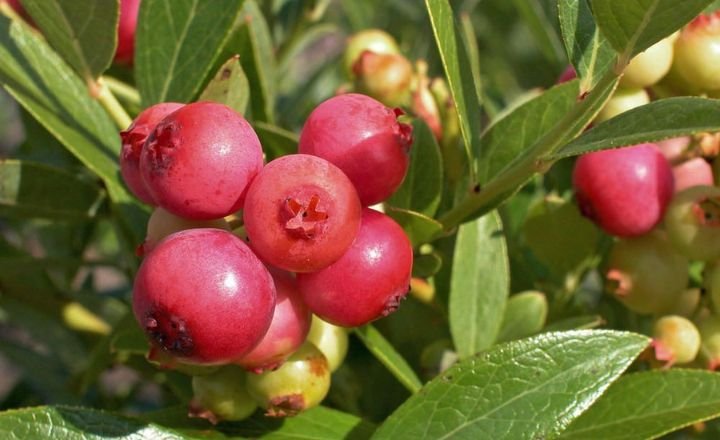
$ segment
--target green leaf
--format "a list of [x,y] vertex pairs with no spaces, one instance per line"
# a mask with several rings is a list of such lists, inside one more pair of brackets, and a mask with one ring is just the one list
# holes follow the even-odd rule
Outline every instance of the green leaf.
[[95,0],[91,2],[85,2],[74,0],[23,0],[24,7],[42,31],[49,44],[88,82],[97,78],[109,67],[114,56],[117,44],[116,30],[118,25],[119,13],[118,0]]
[[248,80],[243,70],[239,60],[239,56],[236,55],[224,63],[199,97],[199,101],[215,101],[226,105],[232,108],[240,114],[244,115],[246,111],[250,93]]
[[298,149],[299,138],[297,134],[274,125],[262,122],[254,121],[253,126],[260,140],[268,162],[278,157],[289,154],[296,153]]
[[478,149],[480,145],[480,131],[481,111],[477,88],[473,76],[473,71],[467,51],[463,43],[463,38],[448,0],[424,0],[428,12],[435,39],[459,119],[461,132],[469,162],[472,163],[473,151]]
[[720,416],[720,374],[708,371],[673,369],[661,371],[654,371],[631,374],[621,378],[609,388],[605,394],[586,412],[573,422],[567,430],[560,436],[564,439],[574,439],[631,440],[656,438],[694,423]]
[[426,439],[466,438],[517,439],[534,439],[555,437],[594,402],[648,344],[648,338],[632,333],[608,331],[576,331],[543,335],[501,345],[457,364],[429,383],[418,393],[406,401],[381,425],[373,438],[378,440],[401,438]]
[[417,212],[388,206],[385,213],[392,218],[404,229],[414,248],[430,241],[438,234],[442,231],[442,225],[432,218]]
[[9,216],[18,217],[81,220],[94,217],[105,196],[104,191],[96,184],[73,174],[62,169],[42,164],[15,160],[0,160],[0,214]]
[[354,328],[353,332],[363,343],[368,349],[410,392],[415,394],[422,387],[422,383],[415,373],[405,360],[375,327],[369,324],[362,327]]
[[4,15],[0,18],[0,79],[4,87],[19,103],[88,168],[103,180],[126,229],[132,235],[130,241],[138,244],[144,239],[147,213],[127,191],[121,181],[117,163],[121,142],[114,124],[99,103],[90,97],[87,87],[62,59],[32,30],[24,24],[10,21]]
[[243,0],[217,0],[210,2],[199,0],[143,0],[140,8],[136,33],[135,64],[135,76],[144,107],[157,103],[169,101],[184,102],[192,101],[198,94],[225,42],[229,38],[233,25],[241,10]]
[[120,438],[128,440],[135,440],[160,438],[168,440],[186,438],[174,431],[155,425],[109,413],[83,408],[56,406],[46,406],[7,411],[0,413],[0,436],[4,438],[52,438],[58,440],[98,440],[110,438]]
[[683,26],[704,10],[714,0],[685,0],[681,1],[673,0],[591,0],[592,9],[597,22],[603,33],[617,51],[626,56],[628,60],[634,55],[640,53],[661,39],[668,36]]
[[578,207],[572,202],[559,202],[544,201],[537,212],[528,218],[523,227],[524,238],[534,255],[554,273],[564,276],[568,272],[576,270],[579,265],[595,254],[600,238],[600,233],[595,225],[580,214]]
[[550,157],[555,159],[578,155],[593,151],[648,142],[652,142],[675,137],[702,132],[712,132],[720,130],[720,100],[702,98],[698,97],[678,97],[658,100],[637,108],[632,109],[604,122],[599,124],[559,150]]
[[512,340],[519,339],[539,333],[544,326],[548,311],[548,303],[544,294],[540,292],[529,291],[513,295],[508,300],[506,306],[501,328],[497,338],[497,342],[504,342]]
[[440,149],[432,132],[427,125],[420,119],[416,119],[413,124],[413,135],[414,141],[410,151],[410,163],[408,172],[401,186],[390,198],[386,203],[392,206],[417,212],[432,217],[437,210],[442,193],[443,175],[442,157]]
[[568,57],[582,81],[581,90],[588,90],[592,88],[607,70],[611,68],[617,55],[614,49],[600,31],[596,24],[590,8],[589,0],[558,0],[559,21],[564,43]]
[[520,156],[536,143],[540,138],[562,120],[575,105],[578,92],[578,85],[575,80],[552,88],[522,105],[489,127],[482,137],[483,150],[478,158],[478,182],[484,184],[504,169],[515,159]]
[[453,259],[449,303],[450,330],[459,358],[465,358],[489,347],[495,340],[500,330],[504,310],[509,292],[510,281],[508,255],[500,217],[496,211],[470,223],[466,223],[459,228]]
[[230,48],[240,55],[240,60],[249,80],[251,92],[251,107],[254,120],[270,123],[275,123],[274,109],[275,101],[275,59],[272,39],[269,27],[256,0],[245,0],[242,15],[243,24],[234,35],[230,43]]

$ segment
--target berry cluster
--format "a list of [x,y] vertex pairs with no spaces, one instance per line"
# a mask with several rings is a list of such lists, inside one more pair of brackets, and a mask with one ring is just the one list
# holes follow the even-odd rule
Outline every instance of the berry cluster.
[[[212,102],[158,104],[144,110],[122,134],[121,173],[129,188],[139,199],[156,207],[149,221],[146,240],[138,249],[144,257],[133,286],[133,313],[151,343],[150,360],[203,376],[194,378],[195,396],[190,413],[215,420],[244,418],[259,405],[271,416],[291,415],[320,403],[329,389],[330,372],[342,362],[348,335],[334,326],[358,327],[393,312],[408,292],[414,251],[402,228],[384,214],[368,207],[386,199],[399,187],[408,169],[412,127],[398,121],[399,112],[360,94],[343,94],[323,102],[309,116],[300,136],[299,151],[264,164],[262,146],[251,125],[230,107]],[[317,330],[310,330],[313,313]]]
[[[720,143],[716,134],[702,133],[697,135],[586,154],[577,160],[572,177],[579,210],[607,233],[616,237],[608,259],[605,280],[606,289],[633,312],[657,317],[653,332],[654,359],[667,365],[692,363],[698,359],[714,370],[720,359],[720,346],[716,341],[720,336],[720,279],[717,268],[720,257],[720,187],[715,186],[714,165],[719,163]],[[629,109],[649,102],[650,97],[690,93],[714,96],[719,90],[720,59],[710,46],[720,41],[720,13],[699,16],[679,33],[666,38],[632,60],[622,76],[620,87],[595,122],[600,122]],[[689,268],[705,266],[703,282],[689,279]],[[570,79],[573,75],[566,72],[561,80]],[[709,299],[703,297],[702,292],[710,292]]]

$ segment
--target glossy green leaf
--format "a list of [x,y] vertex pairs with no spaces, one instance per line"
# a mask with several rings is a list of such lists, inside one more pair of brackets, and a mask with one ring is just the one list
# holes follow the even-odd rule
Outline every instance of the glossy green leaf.
[[632,374],[622,377],[608,389],[606,393],[586,412],[573,422],[560,438],[565,439],[592,440],[635,440],[656,438],[694,423],[720,416],[720,374],[708,371],[694,370],[670,369],[671,370],[644,372]]
[[442,193],[443,175],[442,155],[434,135],[427,125],[420,119],[416,119],[413,124],[413,144],[410,151],[410,163],[408,171],[402,184],[386,203],[395,207],[411,210],[432,217],[437,210]]
[[117,44],[116,30],[119,17],[119,7],[118,0],[97,0],[90,2],[79,2],[75,0],[23,0],[23,6],[33,19],[51,46],[85,79],[89,81],[99,77],[109,66],[114,56]]
[[510,285],[509,266],[507,248],[502,229],[502,223],[498,212],[492,212],[472,222],[462,225],[459,229],[454,252],[449,301],[449,316],[452,338],[460,358],[466,358],[489,347],[495,340],[500,330]]
[[96,440],[112,438],[120,438],[128,440],[155,439],[161,439],[169,440],[186,438],[179,434],[165,428],[110,413],[83,408],[56,406],[38,407],[7,411],[0,413],[0,435],[4,438],[52,438],[56,440]]
[[630,57],[645,50],[659,40],[670,35],[703,11],[713,0],[622,0],[591,0],[592,9],[598,25],[607,39],[617,51]]
[[363,343],[368,349],[410,392],[415,393],[422,387],[422,383],[415,373],[405,360],[375,327],[369,324],[362,327],[354,328],[353,332]]
[[534,255],[554,273],[560,275],[573,271],[588,258],[595,254],[601,237],[599,230],[591,221],[581,215],[578,207],[572,202],[556,202],[544,201],[537,211],[527,219],[523,227],[524,238]]
[[413,248],[430,241],[442,231],[442,225],[432,218],[420,213],[409,210],[388,206],[385,213],[396,221],[405,231],[413,246]]
[[92,218],[96,213],[105,196],[104,192],[99,185],[59,168],[37,163],[6,159],[0,161],[0,215],[19,217],[82,220]]
[[513,295],[508,299],[501,327],[496,342],[504,342],[512,340],[519,339],[539,333],[544,326],[548,311],[548,304],[547,299],[542,292],[528,291]]
[[251,92],[251,104],[253,120],[274,124],[275,119],[274,113],[275,97],[275,59],[272,38],[268,24],[265,19],[260,8],[255,0],[245,0],[241,18],[243,24],[233,36],[230,44],[231,49],[241,56],[240,60],[249,80]]
[[499,345],[488,351],[460,362],[432,381],[398,408],[380,427],[373,438],[377,440],[403,438],[421,439],[478,438],[505,439],[534,439],[555,437],[590,406],[648,344],[648,338],[632,333],[608,331],[574,331],[541,335],[528,339]]
[[255,121],[253,126],[259,138],[268,161],[287,154],[297,153],[299,140],[298,135],[292,132],[277,126],[263,122]]
[[214,62],[231,33],[232,27],[241,10],[243,0],[215,0],[211,2],[199,0],[143,0],[140,8],[136,33],[135,64],[135,76],[144,107],[160,102],[172,101],[181,102],[188,102],[194,99],[200,91],[206,78],[210,73]]
[[103,179],[115,209],[130,237],[127,241],[140,243],[144,237],[147,213],[127,191],[121,181],[117,163],[121,143],[116,128],[108,115],[98,102],[92,99],[85,84],[57,54],[32,30],[25,25],[17,22],[11,23],[4,15],[0,18],[0,78],[6,90],[36,119],[90,170]]
[[596,24],[590,8],[589,0],[558,0],[559,22],[566,51],[569,59],[582,81],[581,86],[582,90],[588,90],[592,88],[606,71],[611,68],[617,55],[611,44],[606,39]]
[[244,115],[246,111],[249,99],[250,93],[248,80],[243,70],[239,60],[239,56],[234,56],[222,65],[215,76],[209,83],[199,97],[198,101],[215,101],[226,105],[232,108],[240,114]]
[[703,132],[712,132],[720,130],[720,100],[692,97],[678,97],[654,101],[646,105],[632,109],[604,122],[599,124],[559,150],[551,157],[560,158],[578,155],[593,151],[648,142],[652,142],[688,134]]
[[482,184],[487,182],[534,145],[541,136],[546,133],[565,117],[575,104],[578,93],[578,82],[572,81],[552,88],[544,93],[520,106],[490,126],[483,135],[481,140],[483,147],[477,163],[478,182]]
[[473,75],[473,71],[467,51],[463,43],[460,27],[454,18],[452,9],[448,0],[424,0],[428,12],[435,39],[460,122],[460,129],[468,158],[471,159],[473,155],[472,151],[479,149],[480,139],[481,110],[478,92]]

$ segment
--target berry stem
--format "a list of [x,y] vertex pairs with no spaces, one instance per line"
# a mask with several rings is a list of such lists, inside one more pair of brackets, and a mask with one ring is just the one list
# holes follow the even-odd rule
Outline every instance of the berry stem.
[[573,109],[569,112],[547,133],[505,169],[486,184],[477,192],[469,190],[461,201],[439,219],[445,229],[434,238],[439,238],[471,218],[475,218],[493,208],[509,195],[521,187],[537,172],[546,172],[557,159],[549,156],[554,152],[580,134],[590,120],[597,114],[616,88],[618,81],[618,76],[611,68],[599,81],[593,89],[583,97],[579,98]]
[[96,99],[105,109],[112,118],[120,130],[124,130],[132,123],[132,119],[122,105],[118,101],[114,94],[112,92],[103,78],[99,78],[97,81],[98,94]]
[[103,75],[102,80],[107,86],[110,91],[121,100],[125,101],[129,104],[139,107],[141,106],[141,100],[139,92],[136,88],[113,77]]

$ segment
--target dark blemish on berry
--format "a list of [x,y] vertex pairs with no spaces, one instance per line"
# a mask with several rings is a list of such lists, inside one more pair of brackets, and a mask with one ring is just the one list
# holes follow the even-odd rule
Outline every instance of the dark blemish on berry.
[[222,71],[220,80],[226,80],[229,78],[230,78],[232,72],[230,68],[226,68]]
[[183,319],[170,313],[162,308],[156,307],[146,315],[145,324],[145,331],[158,346],[164,350],[176,356],[182,356],[186,357],[192,355],[194,348],[194,343],[190,332]]
[[481,185],[479,184],[477,184],[473,186],[473,192],[475,193],[479,193],[481,189]]

